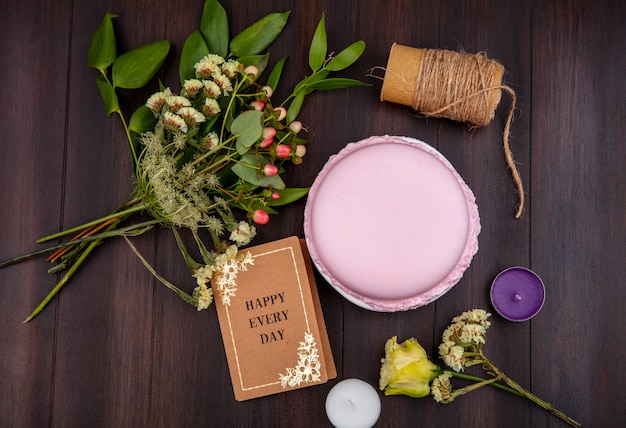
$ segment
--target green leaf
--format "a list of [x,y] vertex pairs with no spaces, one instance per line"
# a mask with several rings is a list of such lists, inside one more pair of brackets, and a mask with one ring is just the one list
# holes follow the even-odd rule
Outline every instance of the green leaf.
[[279,206],[286,205],[292,203],[305,196],[308,192],[310,188],[286,188],[281,190],[277,190],[277,192],[280,196],[280,198],[276,200],[270,200],[268,203],[269,206]]
[[360,40],[352,44],[343,50],[338,54],[327,64],[326,68],[331,71],[337,71],[345,69],[351,65],[361,56],[364,51],[366,46],[364,41]]
[[210,52],[221,56],[226,57],[228,53],[229,33],[229,27],[227,13],[221,4],[216,0],[206,0],[203,7],[199,30]]
[[131,89],[139,88],[145,86],[156,73],[164,61],[169,51],[170,45],[169,41],[165,40],[161,40],[143,45],[125,53],[117,58],[113,64],[112,72],[113,86],[122,88]]
[[246,153],[249,149],[261,136],[262,132],[261,117],[263,116],[263,112],[255,110],[249,110],[238,115],[233,121],[231,125],[231,132],[237,139],[236,145],[238,153],[242,154]]
[[372,86],[368,84],[358,80],[346,78],[330,78],[314,82],[309,85],[311,89],[316,90],[328,90],[345,88],[357,86]]
[[102,99],[104,103],[107,114],[108,117],[114,112],[119,112],[120,108],[118,98],[113,87],[102,74],[95,79]]
[[263,159],[256,155],[249,153],[241,157],[241,162],[232,166],[232,171],[243,180],[254,185],[265,187],[271,186],[275,189],[285,189],[285,184],[279,175],[269,176],[263,175],[260,170]]
[[246,67],[250,65],[254,65],[258,68],[258,72],[257,77],[260,76],[267,66],[270,58],[269,52],[263,55],[251,55],[237,58],[239,59],[236,59]]
[[325,79],[330,72],[330,70],[322,69],[307,77],[300,81],[295,87],[292,94],[297,94],[303,92],[303,90],[306,95],[312,92],[316,89],[311,88],[311,85],[315,82]]
[[322,68],[327,54],[327,36],[325,26],[325,18],[323,14],[315,31],[311,44],[309,52],[309,64],[313,72],[315,72]]
[[267,80],[266,85],[271,87],[274,91],[275,90],[279,82],[285,62],[288,57],[283,57],[276,63],[271,72]]
[[275,39],[279,36],[287,22],[290,11],[280,13],[271,13],[262,18],[245,29],[231,40],[230,45],[230,50],[232,54],[238,57],[253,55],[259,54],[272,44]]
[[114,30],[112,20],[118,16],[107,12],[96,30],[91,41],[88,53],[88,65],[101,71],[103,71],[115,61],[116,55],[116,43]]
[[297,117],[300,112],[305,96],[304,92],[296,95],[290,105],[287,111],[286,122],[288,124],[292,122]]
[[157,120],[153,113],[146,105],[142,105],[133,113],[130,119],[129,124],[129,130],[133,132],[139,133],[143,133],[151,130],[156,126]]
[[204,57],[210,53],[206,43],[199,31],[195,31],[189,35],[185,41],[182,49],[179,67],[179,76],[181,84],[186,80],[195,78],[195,64],[201,60]]

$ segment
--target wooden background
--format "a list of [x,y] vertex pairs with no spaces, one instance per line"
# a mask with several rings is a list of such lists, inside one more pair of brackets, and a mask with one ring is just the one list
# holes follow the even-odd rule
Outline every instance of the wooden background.
[[[321,14],[325,12],[330,49],[338,50],[361,38],[368,44],[364,55],[346,75],[372,82],[372,87],[313,94],[301,114],[311,144],[304,163],[288,177],[290,186],[309,186],[329,156],[349,142],[377,134],[406,135],[421,139],[443,152],[476,194],[482,221],[479,251],[459,285],[435,303],[409,312],[395,314],[366,312],[341,299],[319,276],[319,287],[339,377],[327,384],[241,403],[234,400],[214,308],[198,313],[153,279],[122,240],[106,242],[40,316],[25,326],[21,322],[56,282],[42,258],[0,270],[0,427],[163,426],[267,427],[330,426],[323,409],[327,392],[338,380],[355,376],[375,385],[386,338],[416,336],[434,359],[441,334],[453,316],[473,307],[489,309],[488,286],[499,271],[514,265],[531,267],[547,285],[547,300],[541,312],[531,322],[513,323],[494,315],[485,350],[494,362],[512,377],[588,427],[619,426],[626,418],[626,340],[626,216],[626,145],[624,73],[626,69],[626,4],[622,1],[413,0],[367,1],[224,1],[233,34],[269,12],[292,10],[288,26],[272,50],[274,60],[288,54],[286,88],[306,75],[309,42]],[[121,15],[115,22],[120,52],[157,39],[168,38],[174,44],[160,80],[177,85],[177,61],[184,38],[198,26],[202,0],[102,1],[4,0],[0,6],[0,79],[3,99],[0,123],[0,260],[33,250],[35,238],[102,216],[114,208],[130,191],[130,158],[118,118],[107,119],[86,60],[91,35],[107,11]],[[517,93],[518,103],[510,141],[526,187],[527,207],[521,220],[512,218],[517,198],[501,148],[502,129],[509,98],[505,96],[491,125],[476,130],[445,120],[417,118],[408,107],[379,102],[380,81],[365,76],[370,68],[385,65],[391,43],[485,53],[506,65],[506,81]],[[566,425],[523,399],[485,388],[441,406],[429,398],[383,397],[379,426],[554,427]],[[168,231],[148,233],[135,241],[145,256],[169,279],[189,290],[195,286]],[[256,244],[292,235],[301,236],[304,201],[285,208],[260,231]],[[133,109],[158,87],[155,80],[146,91],[123,96],[123,104]]]

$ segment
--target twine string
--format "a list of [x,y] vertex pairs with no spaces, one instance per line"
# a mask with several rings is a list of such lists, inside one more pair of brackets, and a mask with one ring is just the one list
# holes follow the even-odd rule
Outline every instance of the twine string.
[[472,55],[443,50],[425,49],[415,82],[412,107],[423,115],[433,117],[442,117],[479,126],[487,125],[494,118],[495,110],[500,99],[500,90],[507,92],[511,98],[511,105],[506,120],[503,132],[503,147],[506,161],[516,185],[519,201],[515,217],[520,218],[524,207],[524,193],[522,181],[509,145],[510,126],[514,115],[516,100],[515,91],[506,85],[492,85],[488,83],[502,67],[498,62],[489,59],[482,53]]

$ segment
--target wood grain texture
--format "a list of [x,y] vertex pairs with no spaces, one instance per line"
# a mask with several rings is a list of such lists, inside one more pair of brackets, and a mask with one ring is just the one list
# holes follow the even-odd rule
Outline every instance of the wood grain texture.
[[[272,60],[289,55],[279,96],[308,73],[308,45],[321,14],[325,14],[330,49],[336,51],[361,38],[368,44],[363,57],[343,75],[372,82],[371,87],[313,94],[300,115],[311,139],[304,164],[286,176],[292,186],[309,186],[328,158],[347,144],[375,134],[405,135],[427,141],[447,157],[474,191],[482,219],[479,251],[460,283],[435,303],[406,313],[384,314],[365,311],[343,300],[320,276],[316,276],[339,377],[327,384],[239,403],[234,400],[216,315],[213,309],[199,313],[153,279],[121,239],[103,244],[46,310],[28,325],[20,323],[56,282],[42,258],[0,270],[0,426],[109,427],[174,426],[259,427],[330,426],[324,411],[325,395],[338,380],[356,376],[376,386],[385,339],[396,334],[401,340],[415,335],[434,359],[442,332],[453,316],[477,306],[490,310],[489,285],[499,270],[515,265],[530,267],[542,277],[547,287],[546,305],[532,321],[514,324],[494,315],[485,351],[507,374],[588,427],[617,426],[626,419],[623,360],[626,356],[625,332],[626,278],[626,144],[624,73],[626,66],[626,6],[619,0],[559,2],[390,0],[384,3],[366,0],[298,2],[291,0],[224,2],[233,34],[270,12],[292,10],[287,28],[272,49]],[[177,86],[177,59],[186,36],[198,26],[202,0],[106,1],[101,2],[6,0],[0,5],[0,80],[4,85],[5,100],[0,131],[0,260],[31,250],[37,237],[104,215],[113,210],[131,190],[131,164],[122,127],[116,117],[107,118],[94,82],[97,73],[86,65],[91,35],[106,12],[118,13],[115,26],[121,51],[158,39],[170,39],[173,47],[158,80]],[[510,145],[524,181],[527,205],[521,220],[513,219],[517,197],[502,151],[502,128],[510,101],[505,95],[491,124],[478,130],[445,120],[420,118],[410,108],[379,101],[380,81],[366,76],[373,67],[384,67],[393,42],[418,47],[482,52],[506,66],[505,80],[517,93],[517,106]],[[384,397],[379,426],[562,427],[564,423],[524,400],[485,388],[441,406],[429,398]],[[155,230],[133,240],[144,256],[169,280],[190,291],[194,285],[170,233]],[[258,232],[257,243],[302,234],[304,200],[285,208]],[[122,101],[130,112],[159,86],[156,80],[143,91],[122,93]]]

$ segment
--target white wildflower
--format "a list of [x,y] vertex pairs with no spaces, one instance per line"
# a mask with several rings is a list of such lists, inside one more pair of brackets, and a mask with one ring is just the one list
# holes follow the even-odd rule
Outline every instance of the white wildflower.
[[223,73],[228,77],[230,78],[234,78],[239,72],[240,68],[243,68],[241,64],[237,61],[233,59],[229,59],[227,62],[223,63],[221,68]]
[[187,132],[188,128],[183,118],[175,114],[168,111],[164,113],[163,118],[163,124],[165,129],[173,132],[179,130],[183,132]]
[[183,118],[189,127],[204,122],[206,119],[204,115],[196,110],[195,108],[191,107],[181,107],[176,113]]
[[204,176],[204,181],[206,186],[211,188],[215,188],[219,187],[220,183],[219,177],[217,174],[213,173],[205,173]]
[[482,309],[475,309],[468,311],[464,312],[460,315],[453,318],[452,320],[452,324],[463,322],[467,322],[474,323],[482,325],[485,329],[489,328],[490,324],[488,320],[491,314]]
[[204,136],[201,140],[202,148],[207,151],[211,151],[219,147],[219,143],[220,143],[218,134],[215,132],[209,132],[208,134]]
[[[441,357],[445,364],[454,370],[458,372],[463,371],[467,361],[464,355],[464,347],[457,345],[446,347],[441,344],[439,349]],[[441,352],[445,350],[445,353]]]
[[220,113],[221,109],[218,103],[215,99],[210,98],[206,98],[205,105],[203,109],[204,114],[209,117],[216,115]]
[[194,67],[196,71],[196,77],[199,79],[204,79],[210,77],[216,73],[220,73],[220,65],[225,61],[220,55],[210,54],[201,59]]
[[213,216],[208,216],[204,221],[208,229],[214,233],[219,236],[223,233],[224,229],[224,225],[222,221],[219,219]]
[[233,90],[231,81],[226,75],[220,74],[222,75],[213,76],[215,82],[225,94]]
[[237,228],[232,231],[229,239],[234,242],[239,246],[244,246],[250,243],[256,234],[256,228],[252,225],[245,221],[241,221],[238,225]]
[[179,150],[183,150],[186,148],[187,144],[187,137],[184,130],[175,130],[172,135],[172,141],[175,147]]
[[193,296],[197,301],[197,309],[198,311],[206,309],[210,306],[213,301],[213,290],[205,285],[199,285],[195,288],[193,292]]
[[166,98],[172,94],[170,89],[166,88],[164,91],[155,93],[149,97],[145,105],[158,117],[161,113],[162,109],[166,102]]
[[219,86],[214,81],[210,80],[204,80],[203,83],[205,96],[208,98],[212,98],[215,99],[219,97],[222,93],[222,92]]
[[177,95],[171,95],[167,96],[165,100],[169,107],[169,111],[176,112],[183,107],[191,107],[191,102],[185,97]]
[[431,385],[431,392],[435,401],[439,403],[444,402],[448,402],[452,397],[452,387],[450,379],[453,375],[449,372],[444,372],[438,376],[434,379]]
[[183,94],[187,97],[191,98],[195,97],[204,86],[203,82],[198,79],[189,79],[184,81],[183,86]]
[[486,332],[485,328],[481,325],[477,324],[464,324],[460,330],[458,341],[464,344],[468,344],[472,343],[477,345],[480,344],[484,344],[486,339]]

